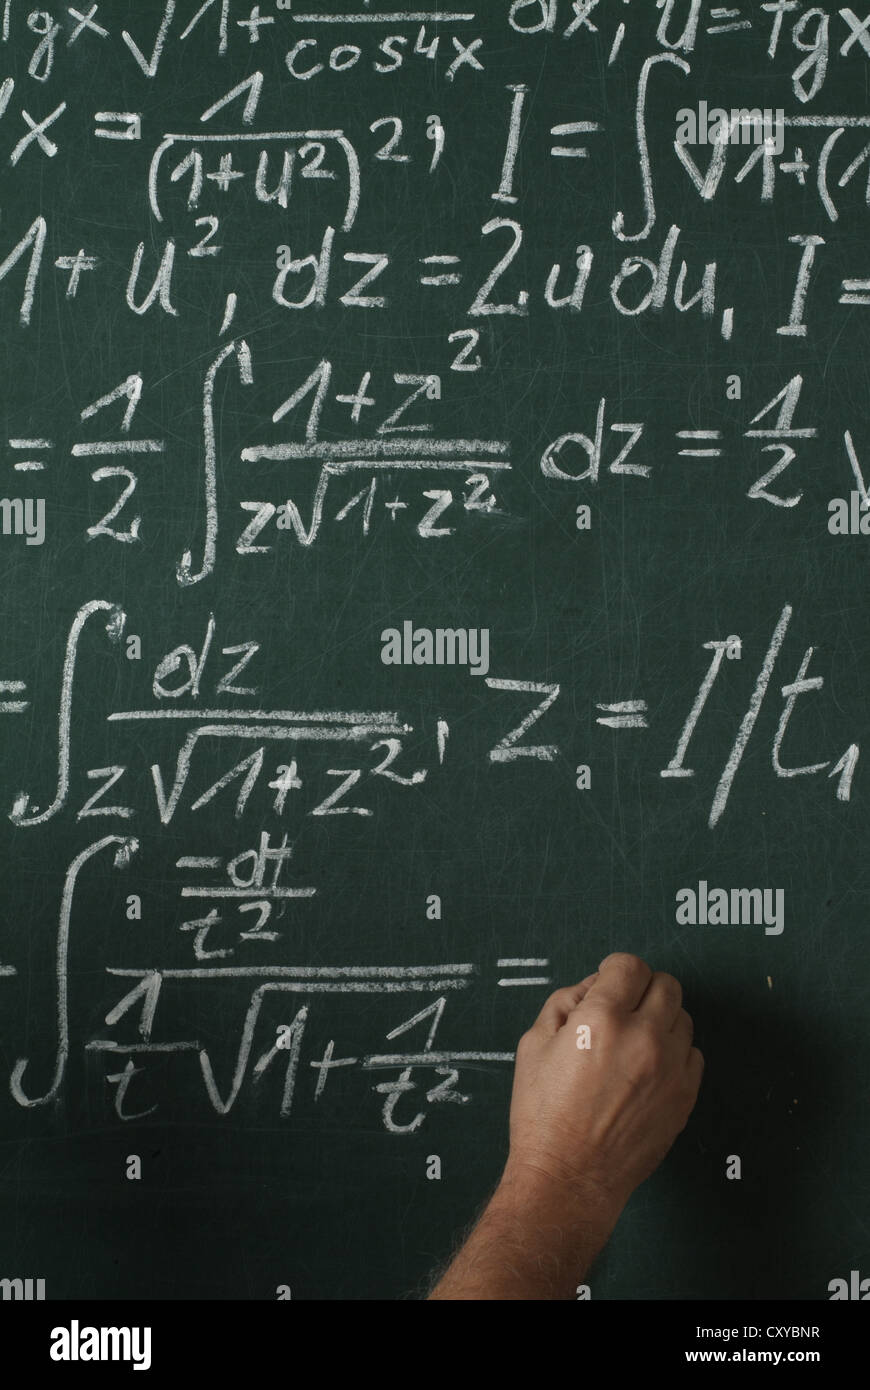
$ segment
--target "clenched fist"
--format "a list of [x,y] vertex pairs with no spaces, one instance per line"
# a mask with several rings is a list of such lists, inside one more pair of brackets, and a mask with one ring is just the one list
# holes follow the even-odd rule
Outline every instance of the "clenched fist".
[[682,1006],[682,989],[674,976],[652,971],[639,957],[620,953],[607,956],[595,974],[550,996],[533,1026],[519,1041],[511,1107],[509,1169],[525,1169],[575,1186],[579,1192],[599,1192],[621,1209],[634,1189],[656,1168],[687,1121],[696,1100],[703,1070],[702,1054],[693,1045],[693,1022]]
[[682,1006],[682,989],[671,975],[654,971],[636,956],[616,952],[602,961],[597,972],[578,984],[554,992],[518,1045],[510,1117],[510,1150],[503,1177],[477,1225],[429,1297],[433,1300],[548,1299],[573,1297],[576,1285],[606,1242],[630,1194],[657,1167],[688,1120],[698,1094],[704,1063],[693,1041],[693,1022]]

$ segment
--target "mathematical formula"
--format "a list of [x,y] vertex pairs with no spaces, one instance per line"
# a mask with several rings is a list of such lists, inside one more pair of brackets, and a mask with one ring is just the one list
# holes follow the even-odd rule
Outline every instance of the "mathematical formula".
[[[603,823],[604,785],[618,785],[616,814],[652,795],[714,847],[752,810],[787,801],[797,822],[811,804],[845,828],[861,792],[863,727],[841,698],[862,647],[851,566],[869,530],[862,310],[869,307],[870,117],[865,112],[870,16],[788,0],[723,7],[696,0],[513,0],[459,9],[166,0],[121,18],[111,0],[46,8],[0,0],[0,326],[8,351],[1,457],[0,545],[7,596],[0,653],[0,813],[10,857],[36,855],[50,904],[25,938],[3,930],[0,991],[27,1016],[25,1034],[2,1032],[14,1116],[52,1109],[94,1078],[105,1110],[121,1123],[189,1114],[321,1118],[335,1096],[390,1134],[408,1136],[482,1100],[514,1062],[516,1017],[495,1014],[488,1045],[469,1035],[468,998],[539,1000],[555,984],[554,949],[508,945],[476,920],[458,949],[379,934],[343,940],[341,893],[364,897],[408,859],[456,868],[426,837],[435,817],[459,828],[483,806],[513,817],[516,857],[533,829],[554,827],[553,855],[611,856],[622,826]],[[690,581],[742,547],[770,547],[764,575],[736,562],[719,595]],[[140,936],[102,936],[86,923],[100,892],[120,897]],[[590,612],[634,628],[623,665],[587,641]],[[631,593],[671,548],[684,567],[641,615]],[[491,886],[498,876],[470,831],[460,871]],[[353,657],[325,699],[310,672],[336,670],[338,643],[353,638]],[[441,920],[436,869],[417,891],[432,924]],[[160,929],[141,912],[155,882],[162,894]],[[740,586],[751,587],[761,622],[749,632]],[[321,643],[306,604],[335,621]],[[717,874],[695,867],[673,880],[704,885]],[[322,909],[335,936],[311,942]]]

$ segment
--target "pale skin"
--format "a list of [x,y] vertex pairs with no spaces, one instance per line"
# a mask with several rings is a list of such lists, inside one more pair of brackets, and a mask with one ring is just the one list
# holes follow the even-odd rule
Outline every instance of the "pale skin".
[[[632,1191],[656,1169],[687,1122],[696,1100],[704,1068],[703,1056],[693,1044],[693,1023],[682,1005],[682,988],[674,976],[653,970],[637,956],[617,952],[603,959],[596,974],[552,994],[518,1045],[511,1102],[509,1155],[502,1178],[474,1229],[429,1296],[429,1300],[534,1300],[571,1299],[611,1234]],[[577,1030],[586,1024],[589,1038]]]

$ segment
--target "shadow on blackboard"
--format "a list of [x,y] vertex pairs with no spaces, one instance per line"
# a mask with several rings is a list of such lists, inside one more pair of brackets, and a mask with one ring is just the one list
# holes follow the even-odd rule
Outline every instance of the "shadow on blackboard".
[[[814,1221],[813,1202],[827,1123],[844,1099],[840,1049],[833,1037],[819,1038],[799,1002],[772,995],[752,1006],[735,994],[719,991],[712,997],[695,997],[696,1040],[705,1057],[705,1073],[698,1102],[687,1126],[657,1174],[637,1194],[594,1272],[603,1297],[678,1299],[824,1299],[830,1274],[819,1262],[826,1243],[821,1208]],[[635,1204],[650,1249],[640,1250],[636,1232],[631,1242],[632,1268],[626,1271],[621,1259],[635,1216]]]
[[[834,1038],[818,1039],[797,1003],[773,996],[752,1006],[735,994],[719,991],[705,1000],[697,990],[693,1001],[696,1020],[704,1020],[695,1037],[705,1057],[705,1073],[698,1101],[687,1127],[656,1174],[634,1194],[608,1246],[586,1277],[594,1299],[697,1300],[825,1299],[830,1272],[822,1264],[825,1241],[822,1211],[814,1223],[812,1203],[827,1120],[843,1102],[839,1046]],[[401,1297],[425,1299],[437,1276],[437,1271]],[[457,1249],[473,1224],[456,1232],[452,1248]],[[482,1192],[478,1212],[488,1195]]]

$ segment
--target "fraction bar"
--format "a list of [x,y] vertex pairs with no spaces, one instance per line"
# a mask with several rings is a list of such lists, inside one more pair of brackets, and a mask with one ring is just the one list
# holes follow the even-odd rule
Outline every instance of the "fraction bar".
[[317,894],[316,888],[310,887],[296,889],[262,888],[231,888],[183,887],[181,891],[181,897],[214,898],[253,898],[258,900],[275,899],[309,898]]
[[309,13],[291,14],[291,18],[300,23],[387,23],[396,22],[419,23],[445,23],[474,21],[475,15],[471,13],[409,11],[411,12],[388,12],[376,14],[317,14]]
[[393,439],[326,442],[288,443],[247,447],[241,451],[242,461],[253,462],[263,459],[283,460],[290,459],[340,460],[375,459],[381,456],[390,461],[417,458],[440,460],[441,455],[477,454],[498,457],[508,454],[508,444],[503,441],[454,439],[448,440]]
[[93,442],[76,444],[72,446],[72,455],[77,457],[116,454],[153,453],[163,452],[165,448],[165,441],[152,439],[142,439],[138,440],[123,440],[103,442]]
[[379,731],[381,725],[397,725],[400,721],[397,712],[321,712],[193,709],[167,709],[124,711],[113,712],[107,716],[107,721],[150,719],[243,720],[361,725],[370,724]]
[[385,979],[396,980],[426,978],[448,975],[469,976],[475,973],[475,965],[468,963],[414,966],[305,966],[197,967],[172,969],[116,967],[106,967],[107,973],[115,976],[140,979],[150,975],[158,975],[165,979],[202,978],[297,978],[301,980],[312,979]]
[[489,1061],[494,1062],[512,1062],[515,1056],[514,1052],[491,1052],[452,1051],[448,1052],[424,1052],[418,1053],[373,1055],[363,1058],[362,1066],[367,1069],[382,1067],[402,1067],[422,1065],[449,1065],[455,1062]]

